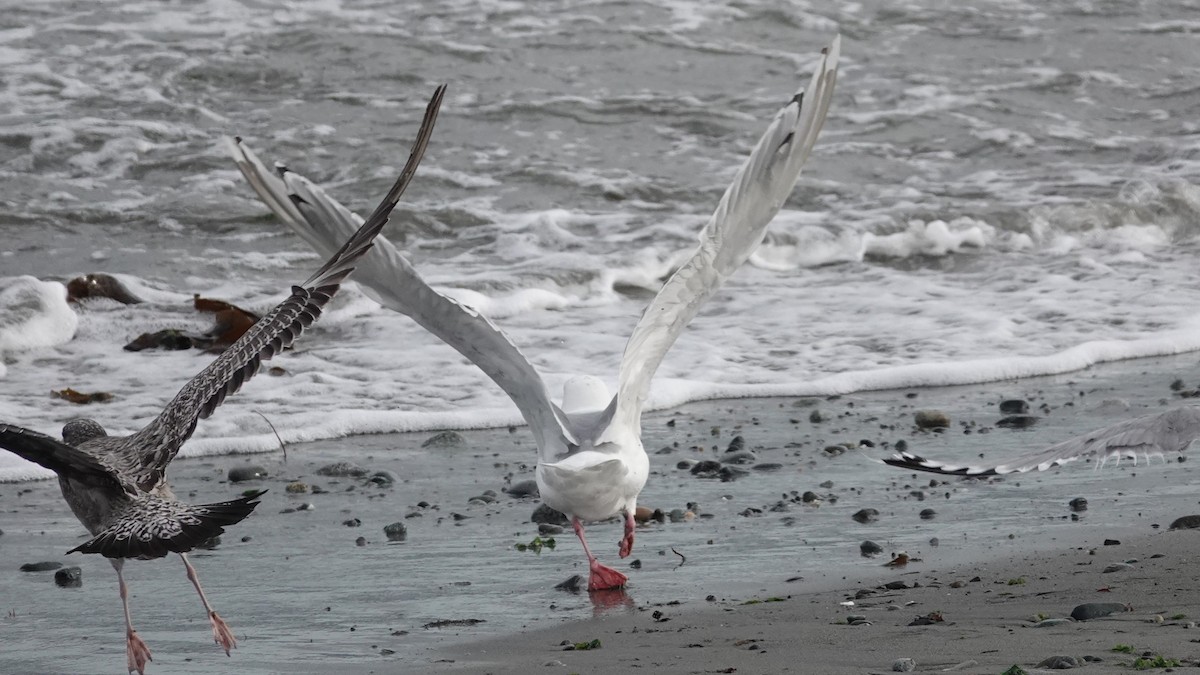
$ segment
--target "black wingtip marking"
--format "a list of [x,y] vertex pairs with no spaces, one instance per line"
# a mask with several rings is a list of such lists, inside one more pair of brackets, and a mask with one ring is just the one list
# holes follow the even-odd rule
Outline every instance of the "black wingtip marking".
[[800,91],[794,95],[790,101],[790,103],[794,103],[802,107],[803,103],[804,92]]
[[930,465],[926,459],[920,456],[908,453],[902,454],[883,459],[884,464],[898,468],[945,475],[974,478],[1000,475],[993,469],[972,473],[970,469],[966,467],[951,470],[941,467]]
[[794,136],[794,132],[789,132],[782,141],[777,148],[777,151],[780,150],[786,146],[793,140]]
[[243,138],[239,135],[235,135],[234,137],[235,143],[239,145],[243,143]]

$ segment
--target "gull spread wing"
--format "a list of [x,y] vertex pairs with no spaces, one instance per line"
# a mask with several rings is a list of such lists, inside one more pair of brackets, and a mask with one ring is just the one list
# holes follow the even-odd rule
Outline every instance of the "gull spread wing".
[[28,460],[53,471],[60,476],[88,486],[121,492],[136,493],[136,488],[129,481],[122,479],[116,470],[90,454],[49,436],[17,426],[0,424],[0,447]]
[[994,466],[961,466],[924,458],[910,453],[901,453],[883,460],[887,464],[900,468],[950,475],[969,476],[988,476],[1011,473],[1022,473],[1034,470],[1042,471],[1083,458],[1095,459],[1099,468],[1111,459],[1131,458],[1136,463],[1140,456],[1148,461],[1155,456],[1162,458],[1168,453],[1182,453],[1200,434],[1200,407],[1181,407],[1164,412],[1137,417],[1059,443],[1039,451],[1020,456],[1003,464]]
[[156,419],[128,439],[138,450],[135,466],[120,467],[135,477],[139,486],[147,490],[160,480],[167,465],[192,433],[199,419],[208,417],[221,402],[257,373],[261,361],[269,359],[298,338],[305,328],[317,320],[323,307],[338,290],[341,282],[354,270],[354,266],[369,249],[415,173],[429,140],[445,90],[444,85],[437,89],[430,102],[407,164],[388,194],[367,220],[329,259],[322,267],[300,286],[293,287],[291,295],[268,313],[219,357],[186,385]]
[[825,50],[807,88],[798,93],[778,113],[723,196],[717,208],[700,235],[700,244],[695,253],[671,276],[641,317],[627,344],[621,363],[617,396],[616,423],[640,428],[640,414],[653,374],[677,338],[701,306],[762,242],[768,222],[776,215],[791,192],[826,117],[836,82],[841,37],[836,37]]
[[[574,441],[561,412],[551,399],[543,380],[534,367],[505,334],[484,315],[433,290],[393,244],[381,236],[376,241],[373,250],[358,263],[355,279],[369,295],[386,307],[406,315],[475,364],[509,396],[531,428],[539,449],[561,448]],[[230,146],[239,167],[259,196],[275,214],[318,251],[327,253],[349,232],[357,228],[361,219],[305,177],[282,167],[277,177],[239,140]]]
[[169,552],[186,553],[202,543],[224,532],[224,527],[235,524],[248,517],[258,504],[258,498],[266,491],[256,491],[231,501],[200,505],[192,505],[171,499],[164,499],[153,494],[143,494],[125,501],[119,506],[107,527],[90,540],[67,552],[98,553],[109,558],[137,558],[150,559],[164,556]]

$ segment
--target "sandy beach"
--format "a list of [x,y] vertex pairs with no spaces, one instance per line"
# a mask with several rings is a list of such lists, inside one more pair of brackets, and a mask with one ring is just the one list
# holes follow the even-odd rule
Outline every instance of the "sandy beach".
[[[621,613],[443,650],[445,661],[434,665],[435,672],[504,673],[551,672],[605,673],[626,672],[685,673],[827,673],[831,675],[892,672],[897,660],[912,659],[917,672],[1003,673],[1016,664],[1028,673],[1047,672],[1053,656],[1071,656],[1090,673],[1129,673],[1136,659],[1161,656],[1183,666],[1196,667],[1200,598],[1194,590],[1193,574],[1200,549],[1200,534],[1187,530],[1145,535],[1134,528],[1113,528],[1110,537],[1094,536],[1043,552],[1002,557],[986,562],[947,566],[911,563],[903,570],[880,572],[873,577],[829,583],[831,590],[807,590],[804,584],[775,585],[746,596],[680,604],[660,603]],[[1093,620],[1056,622],[1084,603],[1122,603],[1131,609]],[[564,651],[563,643],[587,643],[598,639],[600,648]],[[924,625],[912,625],[935,612],[942,620]],[[847,625],[850,617],[864,617],[865,623]],[[1120,540],[1120,545],[1103,545],[1106,538]]]
[[[288,453],[184,459],[171,466],[175,491],[190,502],[218,501],[251,489],[269,489],[257,513],[192,558],[217,609],[241,640],[230,660],[210,643],[206,621],[176,558],[127,565],[134,621],[156,656],[151,673],[461,672],[736,672],[889,673],[896,659],[913,658],[920,673],[962,665],[959,672],[998,674],[1016,663],[1030,672],[1048,656],[1099,657],[1086,672],[1123,672],[1143,652],[1189,663],[1197,654],[1188,622],[1200,616],[1200,597],[1190,590],[1200,544],[1194,531],[1166,531],[1174,519],[1199,512],[1190,462],[1089,469],[1086,465],[989,481],[967,481],[901,472],[871,461],[901,440],[925,455],[961,459],[1013,455],[1127,417],[1173,405],[1169,382],[1194,370],[1194,356],[1119,362],[1064,376],[964,387],[874,392],[818,400],[785,398],[701,402],[646,415],[645,436],[653,470],[641,503],[681,517],[640,526],[633,557],[617,560],[618,523],[599,523],[588,529],[598,556],[631,575],[626,593],[599,597],[554,588],[587,567],[569,528],[539,552],[518,549],[540,535],[530,517],[539,502],[504,491],[532,477],[533,446],[522,428],[365,436],[289,447]],[[52,481],[0,484],[0,665],[5,673],[114,673],[124,668],[120,606],[110,565],[96,556],[62,555],[85,537]],[[1088,602],[1128,603],[1134,610],[1093,621],[1033,628],[1033,617],[1062,617]],[[731,444],[755,456],[730,482],[692,473],[698,459],[729,460]],[[1026,430],[998,427],[997,401],[1014,397],[1028,399],[1039,420]],[[82,587],[56,588],[52,572],[21,572],[20,565],[43,560],[81,567]],[[939,409],[954,420],[951,431],[919,432],[910,421],[918,409]],[[359,466],[362,476],[326,476],[323,469],[343,461]],[[267,476],[231,484],[230,471],[257,465]],[[397,521],[407,528],[405,541],[388,541],[382,528]],[[882,566],[901,550],[914,558],[903,570]],[[877,519],[859,524],[852,516],[865,507],[878,510]],[[594,641],[599,649],[563,652],[563,644]],[[909,627],[909,622],[935,611],[944,621]],[[880,545],[878,557],[859,555],[867,539]],[[1072,514],[1069,501],[1087,498],[1089,510]],[[899,580],[908,588],[882,591],[879,586]]]

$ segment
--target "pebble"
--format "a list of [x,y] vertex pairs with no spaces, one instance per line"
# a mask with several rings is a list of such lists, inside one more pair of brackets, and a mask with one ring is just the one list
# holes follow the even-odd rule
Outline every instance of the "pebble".
[[727,464],[735,464],[739,465],[748,464],[754,464],[757,460],[757,456],[751,451],[745,450],[733,453],[728,453],[722,457],[722,461]]
[[456,431],[448,430],[434,435],[422,443],[422,448],[450,448],[465,447],[467,443],[464,437]]
[[1086,511],[1088,507],[1088,502],[1086,498],[1078,497],[1069,501],[1069,506],[1072,511],[1079,512]]
[[927,508],[922,510],[919,514],[919,517],[924,520],[929,520],[934,518],[936,514],[935,510],[931,508]]
[[997,427],[1019,429],[1028,428],[1034,425],[1040,418],[1030,415],[1013,415],[1000,419],[996,424]]
[[1064,655],[1055,655],[1047,658],[1037,664],[1037,667],[1051,669],[1069,669],[1083,666],[1086,663],[1081,659],[1077,657]]
[[557,590],[561,590],[574,593],[577,593],[581,591],[583,586],[583,576],[576,574],[553,587]]
[[364,547],[367,545],[367,541],[365,537],[360,536],[355,539],[355,545],[359,547]]
[[1129,607],[1121,603],[1113,603],[1087,603],[1076,606],[1071,613],[1071,618],[1080,621],[1090,620],[1104,617],[1116,613],[1129,611]]
[[860,545],[860,553],[862,557],[871,557],[883,553],[883,548],[878,544],[869,540],[865,540]]
[[714,478],[718,476],[722,467],[721,463],[714,460],[702,460],[693,465],[690,470],[693,475],[703,478]]
[[1120,541],[1113,539],[1105,539],[1102,545],[1109,546],[1113,546],[1120,545]]
[[46,562],[27,563],[20,566],[20,571],[25,572],[36,572],[56,570],[64,566],[61,562],[46,561]]
[[778,463],[758,463],[751,467],[751,470],[762,472],[775,472],[784,468],[782,464]]
[[878,520],[879,512],[878,510],[871,508],[864,508],[852,515],[853,520],[863,524],[874,522]]
[[745,450],[745,441],[743,436],[739,435],[732,439],[726,451],[726,454],[737,453],[741,452]]
[[352,518],[342,522],[342,525],[349,527],[361,527],[362,521],[358,518]]
[[291,482],[285,488],[285,492],[293,494],[305,493],[309,491],[309,486],[302,482]]
[[407,528],[402,522],[395,522],[384,527],[383,530],[386,536],[389,541],[404,541],[407,536]]
[[540,492],[536,480],[532,479],[528,479],[511,484],[504,491],[510,496],[515,498],[540,497]]
[[376,485],[381,486],[391,485],[398,482],[398,477],[392,472],[385,470],[381,470],[373,473],[368,479],[368,481]]
[[319,475],[333,477],[353,477],[360,478],[365,476],[369,473],[367,469],[350,462],[338,462],[318,468],[316,472]]
[[1169,529],[1173,530],[1178,529],[1195,529],[1200,528],[1200,515],[1191,515],[1178,518],[1170,524]]
[[910,672],[915,670],[917,664],[913,658],[899,658],[892,665],[892,672]]
[[227,477],[228,481],[234,483],[264,478],[268,476],[267,470],[263,467],[259,465],[245,465],[231,468],[228,472]]
[[815,492],[811,491],[805,491],[801,496],[801,500],[803,503],[810,504],[816,502],[820,502],[821,498]]
[[1132,569],[1132,565],[1125,563],[1114,563],[1105,567],[1102,571],[1102,573],[1107,573],[1118,572],[1127,570]]
[[749,475],[749,471],[739,468],[731,466],[723,466],[718,473],[721,482],[731,482],[747,475]]
[[1040,628],[1056,626],[1070,623],[1070,619],[1062,618],[1048,618],[1050,619],[1045,619],[1034,624],[1033,627]]
[[569,521],[565,515],[543,503],[536,508],[531,517],[531,522],[538,523],[543,523],[564,526],[568,525]]
[[917,427],[923,429],[948,428],[951,424],[949,417],[943,412],[936,410],[923,410],[915,412],[914,420]]
[[57,586],[67,588],[76,588],[82,586],[82,571],[80,567],[73,566],[59,569],[55,572],[54,579]]
[[538,526],[539,535],[550,535],[561,534],[565,531],[562,526],[546,523],[540,523]]
[[1027,413],[1029,409],[1029,405],[1026,401],[1019,399],[1009,399],[1001,402],[999,406],[999,411],[1005,415],[1022,415]]
[[929,541],[930,546],[935,548],[939,546],[940,542],[939,538],[937,537],[932,537]]

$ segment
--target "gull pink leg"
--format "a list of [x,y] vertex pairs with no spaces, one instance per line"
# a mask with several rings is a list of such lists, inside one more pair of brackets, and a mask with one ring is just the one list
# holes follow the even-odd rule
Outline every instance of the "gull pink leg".
[[620,543],[619,554],[622,559],[630,555],[634,542],[634,535],[636,524],[632,511],[627,511],[625,519],[625,529],[624,536]]
[[138,675],[145,675],[145,668],[148,661],[152,661],[151,653],[144,641],[138,636],[132,625],[128,601],[128,593],[127,586],[123,578],[123,559],[118,559],[109,560],[117,573],[119,585],[119,591],[122,602],[126,626],[126,637],[127,665],[129,673],[138,673]]
[[214,641],[223,648],[228,657],[232,648],[236,647],[236,639],[227,625],[212,608],[206,598],[194,569],[186,555],[181,553],[180,555],[187,569],[187,576],[194,586],[201,600],[212,626]]
[[590,551],[585,538],[583,525],[577,517],[572,517],[572,524],[575,532],[581,542],[585,553],[589,561],[589,579],[588,590],[591,591],[623,588],[627,582],[627,576],[611,568],[601,564]]

